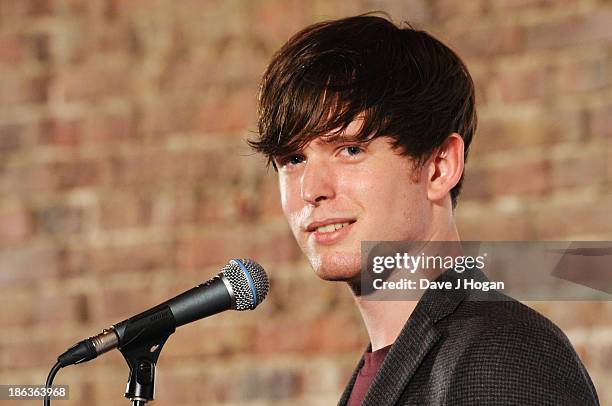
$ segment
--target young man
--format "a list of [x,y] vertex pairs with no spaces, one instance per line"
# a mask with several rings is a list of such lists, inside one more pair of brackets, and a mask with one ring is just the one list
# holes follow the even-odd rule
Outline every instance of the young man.
[[514,300],[476,302],[466,300],[466,292],[429,291],[418,301],[371,301],[361,296],[361,241],[460,241],[452,214],[462,185],[465,159],[477,124],[473,82],[464,64],[449,48],[423,31],[397,27],[384,18],[366,15],[311,25],[291,38],[275,55],[263,78],[260,95],[259,138],[250,142],[252,147],[266,155],[278,173],[283,211],[297,241],[319,278],[330,281],[345,281],[351,287],[371,341],[340,400],[339,405],[456,405],[460,404],[593,405],[599,402],[588,374],[564,334],[550,321]]

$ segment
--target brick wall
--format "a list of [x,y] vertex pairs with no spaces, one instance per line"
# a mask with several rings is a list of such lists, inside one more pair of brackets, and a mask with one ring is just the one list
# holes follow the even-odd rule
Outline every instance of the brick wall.
[[[396,21],[408,20],[445,40],[464,57],[476,81],[481,124],[468,162],[466,186],[456,214],[462,238],[508,240],[612,239],[612,6],[608,0],[505,0],[309,1],[87,0],[0,0],[0,383],[42,383],[55,357],[71,343],[211,277],[231,257],[254,257],[270,272],[273,294],[252,314],[228,313],[179,329],[164,349],[158,370],[157,405],[333,405],[368,338],[346,288],[315,279],[292,239],[280,211],[274,173],[265,171],[262,159],[251,155],[243,141],[254,132],[257,83],[272,53],[295,31],[312,22],[378,9],[388,11]],[[541,303],[531,303],[565,330],[590,371],[604,405],[612,405],[612,303]],[[55,382],[71,385],[71,404],[120,405],[128,371],[119,353],[110,353],[91,363],[62,370]]]

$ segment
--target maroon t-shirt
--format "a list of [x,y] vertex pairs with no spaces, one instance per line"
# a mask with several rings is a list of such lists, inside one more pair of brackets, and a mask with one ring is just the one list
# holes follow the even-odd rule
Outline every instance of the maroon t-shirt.
[[357,376],[355,383],[348,401],[347,406],[361,406],[362,403],[367,393],[372,382],[392,345],[390,345],[372,352],[368,351],[363,354],[364,362]]

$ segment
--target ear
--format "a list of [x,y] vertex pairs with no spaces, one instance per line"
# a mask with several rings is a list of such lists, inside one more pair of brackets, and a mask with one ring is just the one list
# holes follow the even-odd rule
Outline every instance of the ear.
[[427,168],[427,190],[428,200],[435,202],[439,201],[446,197],[451,189],[459,182],[464,169],[464,145],[463,140],[458,133],[452,133],[434,153],[428,161]]

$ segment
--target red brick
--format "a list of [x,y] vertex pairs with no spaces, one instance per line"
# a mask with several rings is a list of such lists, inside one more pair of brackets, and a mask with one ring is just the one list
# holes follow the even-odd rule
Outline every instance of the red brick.
[[239,131],[244,129],[250,124],[254,127],[255,108],[257,97],[256,88],[250,87],[244,89],[240,89],[215,98],[213,101],[209,101],[200,106],[196,121],[196,128],[206,133],[211,132],[220,132]]
[[12,165],[5,167],[4,176],[0,177],[0,188],[13,196],[25,198],[31,197],[32,193],[36,193],[38,197],[49,194],[69,191],[76,188],[87,187],[108,183],[106,169],[107,162],[90,159],[78,159],[74,161],[53,161],[42,163],[35,163],[28,159],[14,160]]
[[136,119],[134,115],[129,113],[110,113],[102,114],[91,117],[87,120],[87,134],[92,143],[107,142],[117,140],[134,140],[137,136]]
[[59,273],[58,261],[56,249],[50,245],[40,244],[30,244],[24,248],[0,251],[0,283],[29,282],[36,281],[40,279],[57,277]]
[[488,104],[490,101],[490,97],[488,89],[491,87],[491,81],[495,79],[490,68],[486,65],[474,63],[466,59],[464,61],[466,64],[472,78],[475,88],[476,105],[480,106]]
[[603,368],[601,369],[609,371],[612,370],[612,341],[610,341],[606,343],[602,343],[603,349],[601,354],[600,355],[600,360],[599,365]]
[[168,227],[176,227],[193,223],[196,218],[194,206],[194,199],[190,191],[177,191],[170,195],[165,195],[157,196],[153,202],[151,218],[152,225],[165,228]]
[[16,2],[8,0],[10,1],[3,1],[0,5],[0,17],[8,21],[12,21],[29,17],[41,16],[52,12],[53,8],[53,0],[24,0]]
[[[188,29],[183,26],[175,26],[172,31],[171,48],[170,52],[179,56],[160,75],[158,79],[160,90],[165,93],[180,94],[197,92],[205,97],[204,103],[210,104],[210,100],[216,101],[226,97],[225,94],[239,92],[248,87],[254,95],[258,92],[257,84],[267,65],[267,54],[261,49],[261,45],[254,38],[246,38],[244,32],[237,32],[233,27],[215,34],[208,30],[204,33],[199,34],[190,33]],[[206,45],[195,49],[188,47],[187,37],[191,35],[203,35]]]
[[16,150],[22,145],[25,131],[23,125],[13,124],[6,125],[0,126],[0,157],[5,154],[7,154]]
[[59,96],[64,100],[68,102],[81,101],[98,101],[102,98],[109,97],[117,97],[129,94],[130,88],[130,84],[129,67],[124,66],[118,67],[96,66],[82,66],[77,69],[66,72],[57,77],[55,85]]
[[[252,339],[254,330],[256,330],[256,326],[252,325],[221,325],[216,323],[211,319],[206,319],[178,329],[176,333],[164,349],[164,358],[171,359],[181,359],[186,360],[202,356],[213,357],[223,357],[249,353],[252,349]],[[225,313],[216,317],[225,318]],[[248,315],[242,314],[242,318]]]
[[4,344],[3,355],[2,359],[0,357],[2,369],[7,370],[16,370],[28,368],[49,369],[51,364],[55,361],[56,353],[49,354],[50,342],[51,340],[47,337],[43,338],[34,336],[27,340],[15,341],[9,344]]
[[464,174],[464,181],[460,197],[460,201],[475,200],[483,200],[491,197],[491,193],[489,189],[487,178],[487,173],[485,169],[476,167],[476,166],[467,164]]
[[102,312],[97,316],[109,320],[117,319],[117,321],[128,318],[158,304],[159,303],[152,300],[151,293],[152,290],[150,282],[142,279],[137,286],[127,286],[123,289],[108,289],[102,288]]
[[43,291],[35,290],[36,294],[36,300],[32,300],[27,294],[13,295],[9,292],[0,298],[0,302],[4,309],[11,309],[0,318],[0,326],[59,326],[63,324],[74,324],[83,322],[87,320],[89,316],[89,312],[86,297],[79,294],[76,295],[63,293],[58,295],[52,295]]
[[112,230],[125,228],[148,227],[151,223],[152,202],[150,197],[122,192],[124,193],[114,193],[103,196],[100,200],[99,225],[101,230]]
[[258,204],[260,208],[259,211],[262,220],[284,218],[281,205],[279,188],[274,171],[270,167],[269,171],[273,175],[269,175],[274,179],[269,179],[261,183],[260,187],[257,193]]
[[598,148],[590,147],[586,147],[575,150],[572,155],[565,158],[552,160],[552,187],[556,189],[566,187],[593,185],[598,185],[606,180],[606,158],[605,151]]
[[186,405],[196,405],[198,401],[205,402],[201,404],[211,404],[214,400],[214,392],[208,377],[200,376],[197,374],[175,373],[173,374],[166,374],[163,381],[159,379],[159,384],[156,383],[156,394],[155,403],[168,406],[177,404]]
[[467,18],[482,17],[487,12],[488,6],[487,2],[483,0],[475,0],[461,3],[451,0],[443,0],[439,1],[433,2],[433,14],[436,20],[446,20],[454,17]]
[[75,14],[77,15],[86,13],[89,7],[91,7],[91,3],[82,3],[81,1],[77,0],[68,0],[66,5],[71,14]]
[[216,265],[217,266],[225,264],[230,259],[247,257],[244,242],[246,238],[242,232],[235,232],[231,230],[221,230],[206,236],[191,238],[179,241],[176,253],[176,261],[180,267],[193,268],[203,267]]
[[54,6],[55,0],[27,0],[29,7],[28,11],[30,15],[35,16],[40,16],[49,14],[54,11]]
[[267,43],[266,47],[271,51],[275,50],[292,35],[309,23],[308,16],[307,3],[295,0],[281,2],[273,1],[260,4],[249,3],[248,12],[248,16],[250,36],[260,39]]
[[297,398],[301,392],[301,376],[292,366],[276,366],[271,368],[266,368],[250,369],[242,372],[237,376],[238,386],[241,390],[230,392],[231,396],[228,400],[247,401],[253,399],[258,399],[262,401],[270,401],[287,400],[293,398]]
[[[256,210],[256,199],[243,198],[240,190],[235,190],[231,188],[219,187],[198,191],[194,204],[195,215],[198,222],[203,224],[218,223],[228,223],[240,218],[239,212],[242,211],[247,217],[252,217]],[[241,208],[241,204],[244,204]]]
[[551,70],[550,66],[544,65],[538,65],[529,68],[514,70],[501,70],[494,82],[496,87],[498,85],[502,103],[511,103],[522,102],[532,100],[542,100],[549,96],[552,92],[550,80]]
[[9,244],[21,242],[31,235],[33,227],[32,226],[32,219],[29,210],[22,204],[8,206],[0,209],[0,224],[3,224],[0,228],[0,244]]
[[46,144],[65,146],[74,146],[83,142],[84,134],[84,124],[82,119],[67,119],[53,118],[44,122],[39,137],[41,143]]
[[493,0],[492,6],[494,9],[509,10],[532,7],[538,7],[550,5],[555,2],[552,0]]
[[[472,210],[466,211],[462,210],[461,201],[457,207],[456,218],[458,228],[462,240],[471,241],[479,241],[477,240],[490,241],[527,240],[533,237],[531,229],[530,221],[527,214],[522,210],[509,211],[497,210],[489,208],[480,210]],[[483,227],[483,221],[488,225]],[[486,213],[486,217],[482,218],[484,213]]]
[[594,109],[590,114],[590,131],[592,136],[598,138],[603,137],[607,137],[612,139],[612,104],[608,104]]
[[339,351],[357,350],[366,346],[367,342],[361,320],[353,316],[333,314],[317,319],[305,320],[278,319],[273,322],[263,326],[257,330],[256,335],[253,339],[253,346],[255,351],[266,354],[271,353],[284,353],[298,352],[306,354],[319,353],[332,353]]
[[275,194],[272,188],[266,188],[263,192],[259,192],[254,188],[249,188],[245,187],[238,189],[231,187],[220,187],[218,188],[211,188],[198,193],[195,203],[196,216],[199,223],[234,223],[238,222],[242,224],[252,223],[264,219],[268,215],[278,218],[283,214],[280,208],[280,200],[277,189]]
[[393,17],[394,21],[398,23],[406,21],[413,24],[419,24],[429,21],[433,13],[432,8],[432,2],[425,0],[406,0],[402,2],[398,2],[394,0],[377,0],[374,7],[372,4],[373,9],[383,10]]
[[602,326],[606,326],[609,322],[607,315],[607,302],[571,301],[557,301],[537,302],[528,302],[528,305],[543,313],[565,331],[569,331],[581,327]]
[[523,32],[520,27],[511,25],[497,25],[478,28],[463,25],[459,31],[450,31],[444,34],[450,44],[463,58],[468,57],[478,57],[482,58],[486,57],[516,53],[522,49],[523,45]]
[[546,204],[534,210],[532,220],[534,223],[534,228],[537,232],[536,239],[564,239],[571,235],[588,233],[591,234],[605,234],[609,235],[612,228],[612,216],[610,216],[610,207],[612,207],[612,199],[608,196],[603,196],[583,201],[559,201]]
[[608,8],[602,8],[589,14],[570,16],[563,19],[558,19],[537,24],[530,26],[526,30],[524,47],[529,50],[561,49],[568,46],[585,45],[595,43],[599,41],[609,41],[612,37],[612,29],[609,23],[612,17],[612,11]]
[[3,90],[0,94],[0,103],[6,105],[32,103],[42,103],[46,101],[48,97],[48,89],[50,84],[51,78],[44,74],[35,76],[23,77],[18,77],[9,74],[0,76],[0,86]]
[[80,207],[74,207],[58,204],[60,205],[52,205],[36,208],[33,215],[36,223],[36,231],[41,234],[62,235],[67,235],[84,231],[86,218],[86,213],[84,209]]
[[607,170],[606,168],[608,182],[612,182],[612,147],[609,146],[607,151],[606,166]]
[[479,123],[478,132],[471,148],[475,157],[481,156],[492,151],[500,152],[510,150],[515,147],[544,146],[566,142],[570,143],[579,142],[586,137],[584,129],[588,120],[583,112],[577,109],[563,109],[559,108],[551,109],[539,106],[532,109],[522,109],[516,112],[505,112],[499,115],[482,117]]
[[492,194],[496,196],[517,195],[525,195],[532,196],[541,195],[550,191],[551,186],[550,179],[550,163],[543,159],[531,158],[529,159],[517,160],[510,163],[506,163],[502,165],[496,165],[487,169],[488,184]]
[[53,186],[60,190],[66,190],[81,187],[93,186],[99,183],[102,179],[103,174],[102,169],[102,164],[99,160],[87,159],[81,159],[77,160],[64,162],[53,162],[46,166],[46,169],[53,180]]
[[240,162],[236,161],[239,157],[229,149],[219,149],[205,150],[189,149],[174,151],[150,150],[139,151],[125,156],[117,156],[105,161],[105,168],[100,172],[108,173],[111,184],[116,187],[133,186],[143,186],[152,187],[156,185],[172,184],[176,186],[181,185],[192,185],[204,180],[221,182],[225,184],[235,184],[239,181],[241,174]]
[[[11,195],[17,198],[23,198],[31,195],[32,191],[37,189],[37,185],[43,185],[47,190],[50,183],[42,181],[45,176],[36,176],[40,173],[44,175],[44,171],[36,171],[32,165],[7,165],[9,160],[4,160],[0,162],[0,168],[2,168],[2,175],[0,178],[0,189],[4,195],[13,194]],[[48,180],[48,175],[44,180]]]
[[274,261],[289,261],[299,259],[301,254],[291,234],[288,229],[272,230],[259,227],[250,229],[233,227],[223,227],[223,229],[209,232],[205,235],[196,237],[180,239],[177,249],[177,260],[180,266],[188,268],[216,265],[224,265],[230,258],[251,258],[259,262]]
[[24,49],[19,40],[18,36],[12,33],[0,33],[0,66],[4,65],[13,66],[17,66],[23,61],[24,55]]
[[113,273],[129,272],[134,271],[143,271],[152,272],[156,270],[168,268],[174,266],[174,246],[169,242],[158,242],[124,243],[106,247],[88,249],[79,255],[84,256],[83,260],[89,271],[98,273],[102,275]]
[[148,150],[140,151],[136,150],[132,154],[125,156],[114,156],[104,162],[104,172],[108,173],[110,184],[114,187],[152,186],[158,184],[163,184],[180,179],[181,170],[187,165],[186,152],[174,153]]
[[[277,304],[281,302],[284,306],[276,306],[277,308],[270,309],[270,315],[276,315],[281,316],[287,312],[292,310],[299,309],[300,317],[306,318],[311,317],[318,317],[325,318],[331,313],[340,312],[344,309],[350,309],[353,305],[351,296],[346,294],[345,287],[319,279],[309,265],[305,267],[306,275],[302,277],[293,274],[297,273],[297,269],[299,265],[290,265],[288,270],[292,273],[284,276],[288,281],[289,288],[285,290],[285,296],[283,301],[276,300]],[[271,284],[273,288],[271,300],[275,300],[275,297],[280,296],[280,283]],[[278,273],[278,270],[272,269],[270,273],[274,272]],[[317,298],[317,300],[309,300],[312,298]]]
[[224,184],[230,184],[237,185],[244,174],[243,169],[242,170],[239,152],[229,147],[210,150],[204,150],[200,151],[194,150],[187,152],[183,157],[184,159],[180,162],[181,178],[185,178],[192,182],[198,182],[205,179],[209,181],[216,180]]
[[258,230],[247,245],[245,255],[258,261],[265,262],[279,261],[284,262],[299,260],[302,256],[301,252],[293,236],[288,227],[287,228],[278,231]]
[[159,101],[151,102],[142,110],[142,131],[156,142],[160,141],[160,135],[169,133],[186,132],[192,131],[196,115],[197,107],[193,100],[188,98],[182,100],[176,96],[169,95],[164,97],[163,102]]
[[556,76],[556,85],[559,90],[558,93],[564,94],[569,93],[587,92],[606,88],[610,83],[610,76],[612,76],[610,69],[609,59],[606,55],[586,60],[580,60],[561,66]]
[[51,41],[49,33],[34,33],[27,35],[23,41],[27,43],[28,53],[31,57],[33,59],[42,64],[52,63]]

